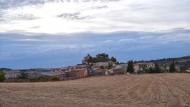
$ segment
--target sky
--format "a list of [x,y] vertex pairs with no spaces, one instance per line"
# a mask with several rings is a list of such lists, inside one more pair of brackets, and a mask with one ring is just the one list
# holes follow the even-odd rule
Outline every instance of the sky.
[[126,62],[129,60],[143,60],[156,59],[170,57],[176,57],[190,55],[190,0],[0,0],[0,67],[15,68],[29,68],[60,67],[78,64],[87,53],[94,55],[104,52],[107,53],[111,56],[115,56],[120,62]]

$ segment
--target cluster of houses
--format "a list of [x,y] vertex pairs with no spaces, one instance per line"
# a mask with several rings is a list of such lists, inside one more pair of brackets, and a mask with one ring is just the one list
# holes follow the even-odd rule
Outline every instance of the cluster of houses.
[[155,67],[155,63],[151,62],[138,62],[140,63],[135,63],[134,66],[134,72],[137,73],[144,70],[146,68],[154,68]]
[[[114,72],[114,70],[120,69],[124,69],[118,65],[119,66],[114,67],[114,69],[108,69],[107,63],[106,62],[104,63],[95,64],[95,66],[94,67],[90,67],[87,65],[81,65],[71,66],[63,68],[55,68],[43,70],[39,69],[32,69],[34,70],[28,69],[27,71],[27,69],[23,71],[24,70],[8,70],[3,72],[5,72],[5,76],[6,80],[15,80],[19,79],[23,72],[24,73],[27,75],[27,79],[31,79],[31,80],[35,79],[44,78],[50,79],[55,77],[59,79],[60,80],[69,80],[73,79],[84,78],[90,76],[108,75],[113,74]],[[120,70],[120,72],[123,72],[125,70]],[[103,69],[102,67],[103,65]]]
[[[91,76],[98,76],[109,75],[122,74],[126,73],[127,69],[127,64],[114,64],[110,69],[110,65],[109,62],[97,62],[99,63],[95,63],[93,66],[85,65],[87,64],[82,64],[74,66],[71,66],[63,68],[42,69],[38,69],[14,70],[10,70],[4,71],[5,73],[5,78],[8,80],[17,80],[21,76],[23,72],[27,75],[27,79],[32,79],[45,78],[50,79],[54,77],[58,78],[60,80],[69,80],[74,79],[83,78]],[[134,64],[135,72],[137,72],[145,66],[151,67],[155,65],[147,63],[146,64],[140,63],[142,64],[138,63],[140,64]]]
[[16,80],[20,78],[23,72],[26,76],[27,74],[27,79],[33,80],[41,78],[45,78],[50,80],[51,79],[56,77],[57,78],[59,79],[57,80],[65,80],[72,79],[83,78],[88,76],[88,70],[86,66],[84,65],[78,65],[76,66],[68,67],[64,68],[60,68],[44,69],[45,70],[37,69],[32,69],[34,70],[28,69],[27,71],[27,69],[23,71],[24,70],[13,70],[3,71],[5,72],[5,76],[6,80]]
[[[91,76],[105,76],[110,75],[123,74],[127,73],[127,68],[128,64],[118,64],[112,63],[112,65],[110,68],[110,62],[97,62],[90,66],[87,64],[80,64],[75,66],[71,66],[62,68],[41,69],[37,69],[21,70],[10,70],[4,71],[5,73],[5,78],[8,80],[16,80],[21,76],[23,72],[26,74],[27,74],[27,79],[34,79],[45,78],[50,79],[55,77],[59,79],[60,80],[67,80],[83,78]],[[135,63],[134,64],[134,72],[137,73],[145,68],[153,68],[155,67],[155,63],[151,62],[137,62]],[[163,69],[170,69],[167,67]],[[190,73],[190,70],[189,71]]]

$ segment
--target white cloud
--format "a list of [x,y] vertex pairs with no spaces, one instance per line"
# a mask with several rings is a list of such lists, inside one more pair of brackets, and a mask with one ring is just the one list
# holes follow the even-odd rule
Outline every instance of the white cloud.
[[[87,32],[103,32],[126,31],[159,31],[177,28],[183,28],[190,29],[190,0],[140,0],[111,0],[99,0],[95,1],[91,0],[70,0],[70,3],[66,0],[45,0],[44,3],[40,2],[40,4],[34,3],[30,5],[27,3],[21,3],[23,4],[28,4],[17,7],[15,7],[4,9],[0,8],[0,32],[8,32],[12,31],[17,32],[45,33],[50,33],[54,34],[59,33],[64,33]],[[32,3],[31,1],[28,3]]]
[[124,39],[120,39],[119,42],[133,42],[137,40],[135,38],[131,39],[133,38],[126,38]]

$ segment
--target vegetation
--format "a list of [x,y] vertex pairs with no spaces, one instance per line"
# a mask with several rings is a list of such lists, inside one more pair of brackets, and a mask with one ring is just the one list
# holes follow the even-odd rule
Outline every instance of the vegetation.
[[155,63],[155,67],[144,68],[142,71],[138,71],[141,73],[162,73],[162,71],[159,64]]
[[172,63],[170,65],[169,72],[173,73],[176,72],[175,63],[173,60]]
[[132,61],[128,61],[128,63],[127,72],[132,73],[134,73],[134,62]]
[[57,77],[54,77],[50,79],[53,81],[57,81],[61,80]]
[[27,73],[23,72],[22,71],[19,77],[19,79],[27,79],[28,77]]
[[94,58],[89,54],[84,58],[83,63],[90,65],[89,64],[94,62]]
[[161,70],[159,64],[155,63],[155,67],[153,71],[153,73],[161,73]]
[[85,56],[83,61],[81,62],[84,64],[88,64],[88,65],[99,62],[109,62],[110,61],[114,63],[117,63],[117,59],[115,57],[111,57],[111,59],[108,54],[104,53],[99,53],[101,54],[98,54],[94,57],[93,57],[89,54],[86,56]]
[[0,71],[0,82],[3,82],[5,79],[5,73],[2,71]]
[[144,70],[144,73],[154,73],[154,68],[152,67],[148,68],[144,68],[143,72]]
[[117,59],[115,57],[111,57],[111,61],[115,63],[117,63]]
[[[109,69],[110,70],[106,72],[111,72],[111,68],[114,75],[117,69],[118,72],[123,71],[122,72],[123,74],[127,72],[131,73],[135,73],[137,69],[138,71],[136,72],[140,74],[147,73],[156,73],[169,72],[173,73],[177,71],[178,69],[176,71],[176,67],[179,68],[185,72],[188,72],[184,70],[186,70],[190,68],[189,64],[190,62],[188,58],[190,58],[190,57],[182,57],[177,60],[176,58],[174,63],[174,58],[172,62],[171,60],[173,59],[151,60],[153,61],[131,61],[133,60],[128,61],[128,63],[127,70],[125,66],[123,68],[119,68],[120,70],[121,71],[119,71],[117,67],[113,66],[113,65],[118,63],[117,59],[115,57],[111,57],[107,54],[105,53],[102,53],[98,54],[94,57],[89,54],[85,57],[84,56],[83,64],[87,64],[85,65],[88,70],[89,76],[96,72],[96,69],[93,69],[93,65],[96,65],[93,63],[102,62],[107,62],[105,63],[101,63],[94,67],[98,67],[100,68],[103,75],[105,75],[104,71]],[[30,81],[34,82],[41,81],[56,81],[60,80],[59,78],[51,76],[50,78],[45,76],[43,77],[36,77],[35,79],[27,78],[31,75],[29,75],[25,72],[30,71],[37,71],[41,72],[42,70],[47,72],[50,70],[28,69],[18,71],[22,74],[17,74],[17,75],[14,79],[8,79],[5,81],[16,81],[20,82],[24,81]],[[5,73],[2,71],[11,71],[11,69],[5,68],[0,68],[0,82],[1,82],[5,80]],[[139,69],[136,67],[138,64],[139,68]],[[185,62],[184,64],[184,60],[187,60]],[[135,68],[134,69],[134,65],[135,63]],[[70,74],[66,74],[66,76],[68,75]],[[17,76],[19,75],[20,75],[19,77]],[[183,61],[179,61],[182,60],[183,60]],[[116,69],[115,71],[115,67]]]
[[97,54],[95,58],[94,57],[95,61],[96,62],[106,62],[110,61],[109,55],[104,53],[100,53],[102,54]]

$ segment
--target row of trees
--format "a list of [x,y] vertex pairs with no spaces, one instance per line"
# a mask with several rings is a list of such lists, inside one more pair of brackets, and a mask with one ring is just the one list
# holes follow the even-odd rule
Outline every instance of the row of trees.
[[[0,82],[1,82],[5,81],[6,77],[5,79],[5,73],[2,71],[0,71]],[[20,79],[27,79],[28,76],[25,72],[21,72],[21,75],[17,78]]]
[[[159,64],[157,63],[155,63],[155,67],[153,68],[154,67],[145,68],[141,71],[138,72],[142,73],[162,73],[163,72],[162,69],[161,69]],[[128,61],[128,63],[127,72],[132,73],[134,73],[135,72],[134,67],[134,62],[132,61]],[[176,72],[176,68],[174,60],[170,65],[169,68],[169,72],[172,73]]]
[[[57,77],[48,78],[44,77],[34,78],[36,79],[30,79],[27,73],[23,71],[22,71],[18,77],[18,78],[11,80],[8,81],[17,82],[38,82],[53,81],[58,81],[61,80]],[[4,82],[6,78],[5,77],[5,73],[2,71],[0,71],[0,82]]]

